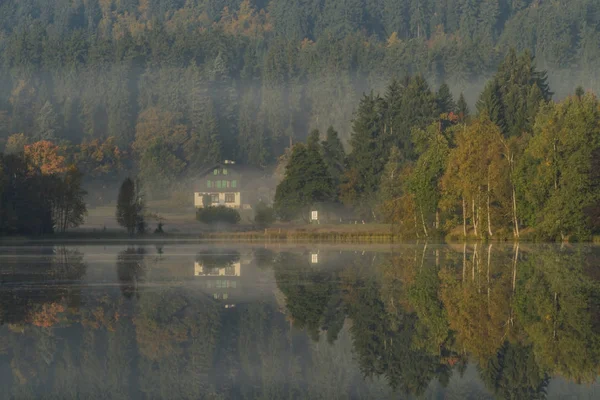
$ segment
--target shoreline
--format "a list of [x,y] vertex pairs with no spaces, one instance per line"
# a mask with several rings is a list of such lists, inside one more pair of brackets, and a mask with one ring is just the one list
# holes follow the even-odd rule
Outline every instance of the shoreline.
[[530,237],[518,240],[503,238],[478,238],[469,237],[465,240],[461,240],[454,237],[438,237],[403,239],[374,225],[373,229],[366,228],[354,230],[323,228],[305,228],[293,227],[240,231],[231,230],[227,231],[179,232],[170,232],[159,234],[150,233],[131,237],[126,232],[118,230],[100,231],[75,231],[37,237],[16,236],[0,237],[0,245],[9,245],[50,242],[55,243],[88,243],[92,242],[105,243],[123,243],[144,242],[148,243],[177,242],[185,243],[194,242],[227,242],[250,243],[296,243],[367,244],[409,244],[418,243],[445,244],[484,243],[494,243],[505,244],[520,243],[571,244],[575,243],[586,244],[600,244],[600,237],[594,237],[590,240],[574,242],[546,241],[534,240]]

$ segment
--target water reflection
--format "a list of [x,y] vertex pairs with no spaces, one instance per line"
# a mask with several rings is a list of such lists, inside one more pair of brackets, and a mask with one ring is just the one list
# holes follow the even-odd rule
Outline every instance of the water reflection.
[[58,397],[113,398],[363,398],[432,397],[536,399],[568,394],[597,398],[600,361],[600,287],[598,265],[600,249],[594,247],[512,246],[481,244],[449,246],[418,245],[360,250],[327,247],[279,248],[180,246],[166,244],[159,246],[108,247],[105,251],[97,247],[0,248],[0,384],[3,388],[0,398]]

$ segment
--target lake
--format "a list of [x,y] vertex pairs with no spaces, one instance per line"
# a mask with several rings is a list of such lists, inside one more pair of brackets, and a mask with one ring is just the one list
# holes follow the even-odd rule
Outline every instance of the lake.
[[136,242],[132,244],[0,246],[0,398],[171,399],[384,399],[389,398],[468,399],[600,398],[600,248],[589,245],[567,246],[522,244],[518,246],[497,244],[441,245],[422,243],[390,246],[305,244],[155,243]]

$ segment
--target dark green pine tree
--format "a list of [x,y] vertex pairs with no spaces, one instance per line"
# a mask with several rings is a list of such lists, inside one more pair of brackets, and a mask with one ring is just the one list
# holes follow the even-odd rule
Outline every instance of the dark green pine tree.
[[313,129],[309,134],[307,140],[307,145],[310,150],[319,152],[321,151],[320,142],[320,133],[318,129]]
[[320,153],[319,148],[312,145],[308,146],[301,143],[294,145],[286,170],[284,178],[275,191],[274,208],[278,216],[283,220],[289,221],[300,217],[304,219],[308,218],[309,209],[313,204],[331,201],[335,198],[335,189],[326,165]]
[[531,122],[535,117],[541,101],[550,101],[552,94],[548,85],[546,72],[535,70],[533,58],[527,51],[518,56],[515,50],[511,49],[499,67],[497,73],[487,85],[481,95],[477,105],[478,112],[487,114],[501,129],[505,136],[518,136],[531,128]]
[[[399,135],[403,123],[402,116],[402,102],[405,86],[399,81],[394,78],[386,89],[385,96],[382,103],[383,109],[384,126],[383,127],[386,141],[392,144],[398,145]],[[404,82],[407,85],[410,79],[407,77]]]
[[461,122],[465,121],[469,116],[470,115],[470,111],[467,103],[463,93],[461,93],[458,100],[457,105],[457,110],[458,116]]
[[369,95],[364,95],[360,102],[353,124],[353,130],[350,142],[352,148],[352,152],[349,157],[349,168],[358,172],[358,179],[355,189],[362,201],[367,201],[374,196],[378,189],[379,181],[379,177],[384,168],[388,156],[389,150],[383,132],[381,102],[381,97],[374,95],[372,91]]
[[424,129],[439,117],[439,112],[435,95],[431,90],[426,80],[421,75],[415,75],[409,82],[403,94],[400,117],[402,122],[398,135],[394,134],[396,141],[391,143],[399,148],[405,160],[413,159],[415,155],[412,146],[411,132],[413,128],[417,128]]
[[527,114],[526,128],[529,132],[533,127],[536,116],[542,103],[545,101],[544,96],[537,84],[535,84],[530,88],[527,100],[527,106],[526,110]]
[[117,221],[122,227],[126,228],[127,231],[132,237],[136,231],[143,231],[140,226],[144,225],[143,217],[144,207],[143,201],[139,192],[139,184],[135,183],[132,179],[126,178],[123,182],[120,188],[117,201],[116,216]]
[[322,150],[323,158],[336,189],[339,188],[344,171],[346,155],[343,145],[336,130],[331,126],[327,129],[326,140],[322,142]]
[[440,113],[446,114],[452,112],[456,112],[457,107],[449,88],[449,86],[444,82],[440,87],[436,95],[437,106]]
[[506,125],[504,117],[503,106],[499,92],[500,90],[499,86],[496,80],[491,80],[485,87],[477,103],[477,112],[481,115],[485,115],[493,122],[500,127],[503,131],[506,129]]

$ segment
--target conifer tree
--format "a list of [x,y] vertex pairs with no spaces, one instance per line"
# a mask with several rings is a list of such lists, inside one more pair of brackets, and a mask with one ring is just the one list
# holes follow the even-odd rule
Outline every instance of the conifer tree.
[[449,86],[444,82],[440,87],[436,95],[437,106],[440,113],[445,114],[452,112],[456,112],[456,104],[450,91]]
[[123,182],[120,188],[117,201],[116,218],[118,223],[127,230],[130,236],[133,236],[136,232],[140,233],[144,233],[145,229],[144,214],[145,207],[142,196],[140,192],[139,183],[134,182],[131,178],[126,178]]
[[326,140],[322,142],[323,159],[326,165],[336,190],[339,190],[339,186],[344,172],[346,155],[343,145],[336,130],[331,126],[327,129]]
[[470,111],[467,103],[463,93],[461,93],[458,100],[457,105],[457,112],[460,120],[463,122],[469,117]]
[[381,105],[381,97],[371,94],[364,95],[360,102],[353,124],[353,130],[350,142],[352,149],[349,159],[349,169],[356,172],[356,178],[352,189],[357,193],[358,197],[356,206],[361,205],[366,215],[371,215],[372,201],[378,188],[379,177],[387,161],[388,151],[383,133]]
[[290,159],[286,167],[284,179],[277,187],[274,202],[274,209],[281,220],[292,220],[299,217],[307,219],[310,206],[316,203],[333,201],[335,197],[335,190],[332,179],[318,148],[300,143],[293,147]]

